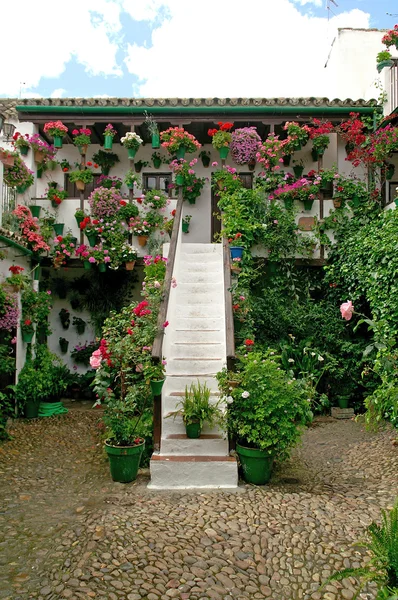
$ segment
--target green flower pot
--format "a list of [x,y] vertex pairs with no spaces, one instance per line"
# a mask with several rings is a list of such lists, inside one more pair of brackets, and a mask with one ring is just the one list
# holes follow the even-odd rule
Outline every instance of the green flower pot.
[[395,170],[395,166],[394,164],[390,164],[387,166],[386,173],[386,180],[391,180],[394,174]]
[[23,342],[27,343],[31,343],[33,339],[34,334],[32,331],[32,333],[22,330],[21,333]]
[[304,206],[304,210],[309,211],[311,210],[313,205],[314,201],[313,199],[308,199],[303,201]]
[[99,272],[103,273],[106,272],[106,267],[107,267],[105,263],[100,263],[99,262],[98,267]]
[[176,151],[175,153],[177,158],[179,159],[183,159],[184,158],[186,153],[186,149],[185,146],[180,146]]
[[385,60],[378,63],[377,64],[377,69],[379,73],[385,68],[390,67],[392,67],[394,63],[393,62],[392,60]]
[[108,135],[104,136],[104,149],[107,150],[111,150],[113,145],[113,137]]
[[188,233],[189,231],[189,223],[184,223],[183,221],[182,226],[182,232],[184,233]]
[[267,483],[271,476],[274,458],[265,450],[255,449],[244,447],[237,443],[236,449],[242,469],[243,478],[247,483],[251,483],[257,485],[263,485]]
[[304,168],[303,166],[295,165],[297,166],[293,166],[293,168],[294,174],[296,178],[301,178],[304,170]]
[[84,269],[87,270],[91,270],[92,268],[92,263],[89,262],[89,260],[84,260],[83,263]]
[[75,214],[75,219],[77,223],[77,224],[79,227],[80,229],[80,225],[84,218],[85,217],[77,217]]
[[162,390],[165,380],[166,379],[161,379],[163,380],[151,380],[150,383],[150,387],[152,395],[153,396],[157,396],[161,395]]
[[324,150],[319,150],[315,148],[313,148],[311,152],[312,158],[313,161],[316,162],[324,155]]
[[40,403],[28,400],[25,404],[24,407],[24,417],[28,419],[38,418],[39,408]]
[[187,437],[191,439],[196,439],[200,437],[201,431],[201,427],[200,422],[190,422],[192,423],[187,423],[185,424],[186,432]]
[[349,202],[350,206],[354,208],[358,208],[360,205],[360,198],[357,196],[355,194]]
[[176,185],[181,186],[184,184],[184,176],[180,174],[177,174],[175,179]]
[[53,144],[55,148],[62,148],[63,144],[63,141],[61,136],[54,136],[54,144]]
[[291,161],[291,155],[285,155],[283,158],[283,165],[285,166],[289,166]]
[[302,144],[300,142],[296,142],[294,145],[294,150],[296,151],[300,151],[302,148]]
[[74,245],[75,247],[77,244],[77,237],[72,236],[70,239],[70,243]]
[[113,446],[109,441],[105,441],[105,449],[109,458],[111,475],[113,481],[124,483],[132,482],[136,479],[141,458],[144,448],[145,442],[135,446],[127,446],[123,447]]
[[134,159],[135,156],[137,152],[137,149],[131,148],[129,148],[128,151],[128,158],[130,159]]
[[58,183],[54,181],[53,181],[49,183],[48,186],[51,189],[57,189],[58,185]]
[[21,156],[27,156],[29,149],[29,147],[27,146],[21,146],[19,149]]
[[37,168],[37,178],[42,178],[43,172],[43,168]]
[[333,183],[332,181],[328,181],[320,184],[320,192],[324,193],[325,194],[332,195],[333,193]]
[[53,228],[56,235],[60,235],[61,236],[63,235],[64,225],[63,223],[55,223],[54,225],[53,223]]
[[221,159],[226,159],[229,153],[229,147],[223,147],[219,149],[219,154]]
[[41,206],[33,205],[29,205],[29,208],[31,212],[32,216],[37,218],[40,216]]
[[86,236],[88,240],[91,247],[93,247],[96,245],[98,237],[96,233],[91,233],[93,234],[86,234]]
[[339,408],[344,409],[348,408],[349,401],[348,398],[340,397],[339,396],[338,401]]
[[110,167],[108,166],[105,166],[101,167],[101,173],[104,175],[108,176],[110,172]]
[[40,265],[36,265],[33,272],[34,276],[34,280],[37,281],[40,279],[41,273],[41,269]]
[[63,354],[67,353],[69,344],[69,341],[65,342],[59,343],[60,349]]
[[152,148],[154,149],[158,149],[160,146],[160,137],[159,133],[155,134],[152,134]]
[[284,198],[283,200],[285,208],[288,210],[292,209],[292,208],[294,204],[294,199],[292,198]]
[[21,186],[17,186],[16,188],[16,192],[19,194],[24,194],[28,188],[28,186],[27,185],[23,185]]
[[153,159],[153,164],[156,169],[159,169],[160,168],[162,163],[161,159]]

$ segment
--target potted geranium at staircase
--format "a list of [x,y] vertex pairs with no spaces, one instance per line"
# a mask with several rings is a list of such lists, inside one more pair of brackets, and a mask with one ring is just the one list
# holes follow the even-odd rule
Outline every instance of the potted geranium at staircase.
[[230,130],[233,126],[233,123],[225,122],[218,122],[219,129],[214,128],[208,130],[208,134],[212,139],[212,144],[215,149],[219,151],[220,157],[222,159],[226,159],[228,155],[231,141],[232,137]]
[[124,147],[128,149],[128,158],[133,159],[140,146],[143,142],[142,138],[138,134],[134,132],[127,132],[125,136],[121,138],[121,142]]
[[201,145],[192,134],[189,134],[183,127],[171,127],[161,133],[160,136],[162,142],[161,145],[168,151],[170,155],[174,155],[182,159],[186,153],[193,153],[200,149]]
[[204,382],[202,385],[198,379],[197,384],[192,383],[190,387],[186,386],[184,398],[177,404],[178,410],[171,413],[167,416],[182,416],[185,427],[187,437],[191,439],[196,439],[200,437],[203,425],[206,421],[211,428],[222,421],[222,416],[218,402],[214,404],[210,402],[211,391]]
[[166,363],[164,360],[156,362],[153,362],[151,358],[148,361],[143,363],[143,374],[147,385],[149,385],[152,396],[160,395],[165,381],[165,367]]
[[50,135],[54,140],[54,147],[58,149],[58,148],[62,148],[63,143],[62,141],[68,132],[68,128],[60,121],[54,122],[49,122],[44,125],[44,132]]
[[31,343],[32,341],[35,330],[34,327],[32,320],[28,318],[25,319],[21,321],[21,326],[22,340],[26,343]]
[[117,133],[116,129],[114,129],[113,125],[109,123],[105,128],[104,133],[104,149],[107,150],[111,150],[112,148],[113,143],[113,139]]
[[241,165],[245,165],[256,161],[256,155],[261,143],[261,139],[255,127],[243,127],[245,128],[236,129],[232,134],[230,146],[231,155],[235,163]]
[[304,425],[312,419],[305,388],[294,379],[290,378],[281,367],[280,360],[271,351],[263,352],[248,352],[245,346],[237,366],[239,384],[236,388],[229,385],[229,375],[226,369],[217,374],[220,391],[224,394],[227,404],[227,413],[226,417],[229,435],[237,441],[236,449],[245,481],[258,485],[263,485],[269,480],[274,460],[282,460],[288,456],[290,450],[299,440]]
[[93,160],[101,167],[101,171],[103,175],[108,175],[112,167],[119,162],[119,158],[117,154],[109,151],[100,150],[93,155]]
[[89,169],[78,169],[69,173],[69,179],[71,183],[75,183],[76,187],[79,191],[84,191],[86,184],[92,183],[93,179],[93,172]]
[[81,155],[85,155],[89,146],[91,142],[91,130],[87,128],[79,128],[81,129],[76,129],[71,132],[74,137],[73,142],[78,149]]
[[189,233],[189,228],[192,217],[191,215],[185,215],[182,219],[182,232],[185,233]]

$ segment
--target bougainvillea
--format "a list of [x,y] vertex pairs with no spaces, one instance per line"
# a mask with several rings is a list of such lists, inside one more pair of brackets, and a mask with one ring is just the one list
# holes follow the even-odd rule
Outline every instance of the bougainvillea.
[[256,154],[261,143],[261,139],[255,127],[246,127],[244,128],[237,129],[232,133],[232,137],[230,147],[232,157],[235,162],[240,165],[248,164],[250,162],[256,159]]
[[98,219],[104,218],[105,219],[116,216],[120,208],[120,202],[122,197],[116,188],[109,189],[102,187],[97,187],[90,195],[88,199],[92,215]]

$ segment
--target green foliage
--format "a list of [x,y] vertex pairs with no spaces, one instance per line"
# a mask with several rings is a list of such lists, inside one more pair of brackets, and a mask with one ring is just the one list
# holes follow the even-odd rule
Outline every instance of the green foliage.
[[69,179],[71,183],[75,183],[77,181],[81,181],[86,184],[92,183],[93,179],[93,174],[91,170],[90,169],[86,169],[82,170],[78,169],[80,170],[70,171],[69,174]]
[[119,162],[119,158],[117,154],[109,151],[100,150],[94,154],[91,160],[96,163],[103,169],[108,169],[112,168],[115,164]]
[[184,398],[176,405],[182,407],[171,414],[174,416],[179,415],[183,417],[184,424],[188,425],[192,423],[199,423],[201,429],[206,421],[211,428],[217,423],[221,423],[221,413],[219,407],[219,403],[213,404],[210,400],[211,391],[204,382],[203,386],[198,379],[197,384],[192,383],[190,387],[186,386]]
[[108,434],[108,438],[112,445],[123,446],[135,445],[142,442],[142,438],[139,434],[138,426],[141,417],[137,415],[137,405],[142,404],[142,394],[148,395],[148,389],[144,386],[132,389],[124,399],[117,399],[113,394],[109,395],[105,412],[103,418]]

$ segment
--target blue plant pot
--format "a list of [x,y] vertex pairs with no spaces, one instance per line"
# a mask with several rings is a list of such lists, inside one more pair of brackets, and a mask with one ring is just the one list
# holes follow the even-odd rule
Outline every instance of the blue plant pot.
[[244,248],[240,246],[236,246],[238,247],[230,247],[231,257],[232,259],[237,258],[242,258],[243,256],[243,252]]

